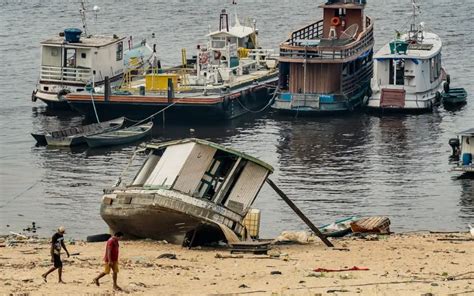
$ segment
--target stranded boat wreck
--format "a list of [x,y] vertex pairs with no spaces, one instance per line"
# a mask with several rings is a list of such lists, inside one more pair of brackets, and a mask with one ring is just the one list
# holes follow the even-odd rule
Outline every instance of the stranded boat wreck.
[[67,100],[74,110],[93,117],[96,111],[101,118],[123,116],[138,120],[166,111],[166,118],[195,118],[212,120],[217,119],[231,119],[252,111],[261,110],[270,104],[278,78],[277,61],[271,57],[272,51],[259,48],[258,43],[258,31],[254,23],[249,25],[242,25],[236,16],[235,25],[230,26],[229,16],[224,9],[220,16],[220,23],[219,30],[208,34],[208,43],[203,46],[197,46],[196,58],[187,61],[185,49],[182,54],[182,65],[165,71],[157,66],[146,70],[144,74],[131,77],[119,90],[113,90],[109,95],[98,93],[78,92],[67,95]]
[[372,58],[374,41],[372,20],[364,14],[366,0],[331,0],[320,6],[324,11],[323,19],[293,32],[288,39],[280,45],[280,79],[279,83],[281,92],[271,107],[279,111],[301,114],[299,115],[343,111],[350,111],[362,105],[365,98],[370,95],[370,81],[372,77]]
[[148,238],[168,241],[172,243],[182,243],[185,238],[192,241],[196,239],[205,240],[206,234],[212,233],[209,238],[234,242],[247,237],[243,221],[264,183],[273,171],[271,166],[251,156],[217,144],[197,139],[187,139],[155,145],[151,144],[146,146],[148,157],[130,184],[126,186],[120,185],[107,190],[102,200],[101,215],[112,231],[121,231],[131,238]]

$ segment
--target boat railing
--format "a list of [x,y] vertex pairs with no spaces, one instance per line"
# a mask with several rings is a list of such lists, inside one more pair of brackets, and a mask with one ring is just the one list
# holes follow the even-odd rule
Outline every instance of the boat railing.
[[61,82],[72,83],[87,83],[91,78],[91,69],[83,68],[58,67],[53,66],[41,66],[40,80],[45,81]]
[[341,62],[352,59],[368,48],[373,45],[374,41],[373,29],[373,25],[370,17],[366,17],[366,29],[360,33],[356,39],[352,41],[337,39],[331,39],[323,38],[323,22],[322,20],[307,26],[292,33],[289,39],[280,45],[280,61],[289,62],[307,59],[324,61],[333,60],[337,60]]
[[373,69],[372,65],[368,65],[364,67],[363,67],[357,71],[357,72],[350,76],[346,77],[343,78],[342,83],[342,93],[346,94],[346,95],[350,94],[359,89],[360,89],[360,85],[356,83],[359,81],[370,81],[373,75]]

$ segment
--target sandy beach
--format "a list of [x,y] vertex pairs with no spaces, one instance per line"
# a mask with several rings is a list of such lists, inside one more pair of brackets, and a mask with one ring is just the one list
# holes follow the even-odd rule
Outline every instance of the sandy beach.
[[[123,292],[113,292],[111,276],[104,278],[100,287],[91,284],[92,278],[102,270],[104,243],[68,242],[67,246],[71,254],[77,254],[68,258],[63,254],[65,284],[57,284],[57,272],[50,275],[46,284],[40,276],[50,267],[49,245],[46,239],[11,242],[7,240],[0,241],[0,295],[56,295],[71,294],[188,295],[237,295],[241,294],[260,295],[474,295],[474,242],[471,234],[442,234],[416,233],[385,236],[372,236],[365,238],[348,238],[333,240],[335,249],[327,248],[319,241],[305,245],[274,245],[268,256],[248,254],[230,254],[229,249],[201,248],[190,250],[182,247],[154,241],[121,241],[121,253],[119,279]],[[315,269],[349,269],[355,266],[369,270],[331,272],[316,272]],[[157,258],[166,253],[176,255],[176,259]]]

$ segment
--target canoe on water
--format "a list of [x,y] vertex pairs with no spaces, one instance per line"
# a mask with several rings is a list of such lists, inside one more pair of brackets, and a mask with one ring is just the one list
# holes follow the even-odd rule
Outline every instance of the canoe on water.
[[356,221],[360,218],[353,216],[355,217],[350,217],[338,220],[330,224],[324,225],[319,228],[322,233],[327,237],[342,237],[352,232],[351,229],[351,223]]
[[58,146],[67,147],[79,145],[85,143],[84,137],[88,135],[120,129],[123,125],[125,121],[125,117],[121,117],[119,118],[104,122],[91,124],[82,126],[78,126],[56,131],[49,131],[42,133],[33,133],[31,134],[35,139],[39,145],[43,145]]
[[120,145],[126,144],[134,142],[141,140],[147,136],[151,134],[153,126],[153,122],[150,122],[145,124],[134,126],[114,131],[96,134],[84,137],[89,147],[93,148],[98,147]]
[[443,103],[447,105],[457,105],[466,103],[467,99],[467,91],[463,88],[452,88],[447,92],[443,92],[442,95]]

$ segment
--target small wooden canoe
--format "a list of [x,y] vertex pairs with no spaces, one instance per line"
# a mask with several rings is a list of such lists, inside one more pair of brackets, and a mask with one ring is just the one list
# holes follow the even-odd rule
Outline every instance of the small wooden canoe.
[[450,88],[448,92],[443,92],[442,94],[443,104],[450,105],[456,105],[465,104],[467,100],[467,91],[463,88]]
[[116,119],[104,122],[91,124],[82,126],[73,127],[61,130],[43,133],[44,134],[32,134],[39,144],[46,142],[47,145],[54,146],[58,146],[67,147],[79,145],[85,143],[85,136],[102,132],[115,130],[120,129],[123,125],[125,121],[125,117],[121,117]]
[[130,127],[118,130],[86,136],[85,139],[89,147],[93,148],[98,147],[120,145],[126,144],[134,142],[141,140],[147,136],[151,134],[153,126],[152,122],[144,124]]
[[350,217],[338,220],[330,224],[322,225],[324,226],[319,227],[320,231],[327,237],[342,237],[350,233],[351,233],[351,223],[356,221],[360,218],[356,217]]

